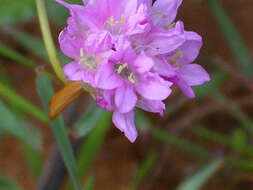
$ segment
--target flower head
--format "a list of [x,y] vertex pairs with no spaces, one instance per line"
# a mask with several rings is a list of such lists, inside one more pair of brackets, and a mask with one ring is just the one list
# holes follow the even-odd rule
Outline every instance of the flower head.
[[192,63],[196,58],[202,45],[202,40],[200,36],[193,32],[189,32],[184,30],[183,22],[179,21],[174,23],[178,8],[181,4],[183,0],[157,0],[152,6],[152,0],[83,0],[83,5],[75,5],[69,4],[61,0],[55,0],[70,10],[70,16],[67,21],[68,25],[61,33],[59,37],[60,46],[63,53],[74,60],[63,68],[68,80],[75,81],[81,81],[91,86],[94,90],[97,104],[102,108],[113,112],[113,122],[118,129],[123,132],[130,141],[134,142],[137,136],[137,133],[134,122],[134,111],[135,107],[151,112],[162,115],[165,108],[163,101],[170,95],[171,91],[170,87],[174,84],[180,87],[187,96],[191,98],[195,96],[191,86],[199,85],[210,80],[209,76],[201,66]]

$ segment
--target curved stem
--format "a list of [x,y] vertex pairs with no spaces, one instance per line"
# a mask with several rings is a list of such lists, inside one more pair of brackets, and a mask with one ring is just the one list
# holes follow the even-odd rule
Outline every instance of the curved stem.
[[65,78],[65,76],[62,70],[62,68],[56,52],[52,37],[48,20],[47,13],[45,7],[44,0],[36,0],[36,3],[39,20],[43,38],[50,61],[53,68],[57,76],[62,82],[66,84],[67,82]]

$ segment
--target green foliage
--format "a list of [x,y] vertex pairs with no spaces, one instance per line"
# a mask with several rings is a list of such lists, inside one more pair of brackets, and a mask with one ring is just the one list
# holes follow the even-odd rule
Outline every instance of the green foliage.
[[25,112],[29,114],[46,123],[48,122],[48,118],[47,115],[34,105],[29,102],[19,95],[13,90],[1,82],[0,83],[0,96],[4,98],[8,101],[12,103],[13,105],[13,103],[19,108]]
[[87,180],[83,188],[83,190],[94,190],[95,177],[93,176],[89,176],[87,179]]
[[78,119],[76,123],[75,121],[74,127],[81,136],[85,136],[93,129],[100,118],[104,113],[104,111],[96,105],[94,103],[94,106],[93,106]]
[[199,171],[194,175],[193,176],[186,179],[177,189],[178,190],[200,190],[203,185],[214,175],[221,166],[222,162],[223,162],[222,159],[216,159],[210,163],[204,167],[204,168]]
[[[61,153],[63,157],[66,167],[68,170],[72,180],[75,190],[81,190],[81,186],[79,180],[77,172],[75,160],[71,145],[69,141],[67,133],[63,122],[63,118],[60,116],[55,119],[55,120],[50,122],[50,124],[57,142]],[[37,77],[36,84],[37,90],[39,94],[43,104],[44,108],[48,114],[49,107],[48,109],[48,104],[50,100],[50,99],[54,93],[51,83],[50,79],[46,76],[38,78]]]
[[0,189],[3,190],[21,190],[21,188],[16,185],[13,181],[5,177],[0,177]]
[[130,190],[136,190],[143,180],[145,180],[150,174],[156,162],[157,158],[157,154],[154,152],[152,152],[148,154],[145,159],[140,165],[137,169],[132,183],[130,187]]
[[11,112],[1,101],[0,104],[0,124],[2,129],[8,133],[9,133],[17,137],[21,140],[28,144],[34,148],[38,149],[41,145],[41,136],[40,132],[28,123],[25,121],[18,118],[14,115]]
[[17,22],[22,21],[29,19],[35,15],[35,7],[34,0],[1,0],[0,9],[0,26],[2,26],[8,24],[13,24]]
[[216,19],[217,22],[223,34],[225,39],[226,39],[231,50],[235,57],[236,57],[238,66],[239,66],[246,76],[252,77],[252,69],[253,71],[252,58],[250,52],[247,46],[242,39],[238,31],[220,4],[217,0],[207,0],[211,12]]
[[[98,121],[94,124],[93,128],[94,128],[88,136],[84,141],[81,147],[81,148],[78,159],[78,172],[80,176],[83,176],[87,170],[91,165],[102,144],[104,141],[106,134],[111,123],[111,113],[106,111],[103,111],[102,115],[100,116]],[[95,115],[92,117],[96,117]],[[84,126],[85,128],[85,124],[84,122]],[[96,108],[99,109],[101,108]]]

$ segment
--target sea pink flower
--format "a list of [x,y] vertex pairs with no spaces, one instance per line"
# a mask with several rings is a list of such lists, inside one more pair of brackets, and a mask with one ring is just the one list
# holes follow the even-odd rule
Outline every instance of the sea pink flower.
[[106,109],[114,111],[113,118],[114,123],[123,133],[124,131],[126,137],[132,142],[136,139],[137,135],[133,119],[134,118],[133,109],[136,106],[150,112],[160,113],[161,115],[165,107],[162,101],[168,97],[171,91],[170,87],[173,83],[167,82],[156,73],[152,72],[154,64],[153,60],[142,52],[138,55],[132,49],[129,42],[119,37],[115,47],[115,51],[104,65],[99,68],[97,77],[95,81],[97,88],[104,90],[104,94],[101,99],[100,93],[98,93],[97,101],[100,106]]
[[170,87],[174,84],[180,87],[187,97],[194,98],[194,93],[191,86],[199,85],[210,80],[209,76],[201,66],[192,63],[196,58],[202,45],[202,40],[200,36],[193,32],[184,31],[183,21],[173,22],[176,16],[178,7],[182,4],[182,0],[157,0],[153,5],[151,0],[83,0],[83,5],[75,5],[69,4],[61,0],[55,0],[69,9],[71,15],[67,20],[68,25],[61,33],[59,37],[59,41],[62,52],[67,56],[74,60],[64,67],[64,72],[68,80],[75,81],[82,81],[88,84],[94,88],[97,104],[102,108],[113,112],[113,122],[118,129],[123,132],[130,141],[134,142],[137,136],[137,133],[134,122],[134,108],[137,107],[149,112],[158,113],[162,115],[166,105],[162,101],[168,97],[171,92]]
[[184,30],[183,22],[180,21],[173,23],[176,16],[178,7],[182,4],[182,0],[157,0],[152,6],[149,0],[142,0],[142,2],[146,1],[147,3],[150,15],[153,19],[152,20],[153,25],[150,31],[142,35],[132,36],[132,42],[136,52],[144,50],[147,55],[154,56],[155,64],[155,71],[169,81],[171,81],[181,89],[187,97],[194,98],[195,96],[194,92],[191,87],[192,86],[200,85],[210,80],[208,73],[198,64],[191,64],[197,57],[202,44],[202,38],[194,32],[189,32]]
[[192,86],[200,85],[206,82],[210,81],[209,74],[199,65],[192,62],[197,58],[200,49],[202,45],[202,37],[197,34],[193,32],[189,32],[185,31],[184,34],[185,42],[174,51],[170,53],[166,54],[159,55],[159,58],[156,58],[155,70],[162,76],[168,80],[172,82],[180,88],[186,96],[190,98],[194,98],[195,96]]

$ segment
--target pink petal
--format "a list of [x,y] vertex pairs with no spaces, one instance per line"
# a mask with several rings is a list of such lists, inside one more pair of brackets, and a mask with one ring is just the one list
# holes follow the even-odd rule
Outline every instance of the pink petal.
[[137,131],[135,127],[134,118],[134,113],[133,111],[126,113],[123,114],[117,111],[116,110],[113,114],[113,119],[112,117],[113,122],[118,129],[122,132],[124,132],[125,136],[129,139],[129,141],[133,143],[136,139],[138,135]]
[[132,110],[135,106],[137,102],[137,97],[134,91],[132,86],[128,85],[124,85],[121,87],[117,88],[115,95],[115,103],[120,113],[126,113]]
[[141,52],[141,53],[136,59],[134,62],[135,71],[141,74],[146,72],[150,71],[154,64],[153,59],[147,56],[146,56],[144,52]]
[[185,41],[179,49],[182,51],[183,55],[183,57],[182,58],[178,58],[177,61],[184,64],[191,63],[196,59],[199,54],[200,49],[202,46],[202,37],[196,33],[194,32],[188,32],[186,31],[184,35],[185,35]]
[[165,105],[162,101],[156,100],[148,100],[143,98],[139,100],[138,101],[137,107],[149,112],[158,113],[162,116],[163,114],[164,109],[165,111]]
[[193,86],[200,85],[206,82],[210,81],[210,77],[209,75],[200,65],[196,64],[185,64],[180,71],[180,74],[181,76],[188,85]]
[[171,92],[171,91],[170,87],[171,83],[167,83],[167,85],[163,84],[165,83],[157,80],[151,79],[149,80],[144,81],[146,82],[141,82],[140,84],[136,85],[135,90],[142,96],[147,99],[152,100],[163,100],[167,98]]
[[152,11],[155,24],[159,25],[159,26],[163,27],[167,24],[171,24],[174,20],[177,14],[177,11],[182,2],[182,0],[156,0],[153,6]]
[[147,38],[149,40],[148,44],[150,48],[146,51],[148,55],[159,55],[169,53],[175,50],[181,46],[185,41],[184,31],[184,27],[182,22],[177,22],[176,26],[173,28],[169,30],[165,30],[158,28],[154,28],[153,30]]
[[82,79],[83,73],[81,69],[80,68],[79,64],[75,62],[70,62],[72,63],[69,63],[63,67],[63,71],[65,74],[67,78],[67,80],[74,81],[81,81]]
[[187,82],[181,78],[179,78],[176,82],[175,80],[175,84],[181,89],[185,96],[187,96],[189,98],[195,98],[195,95],[193,90],[189,84],[187,84]]
[[112,66],[110,63],[101,63],[95,75],[95,84],[97,88],[105,89],[108,90],[113,89],[121,85],[122,85],[122,81],[118,75],[113,71]]
[[73,35],[69,33],[68,28],[66,28],[60,33],[59,38],[60,47],[63,53],[67,56],[74,59],[78,59],[80,56],[80,48],[84,47],[83,46],[83,39],[79,36],[73,37]]

